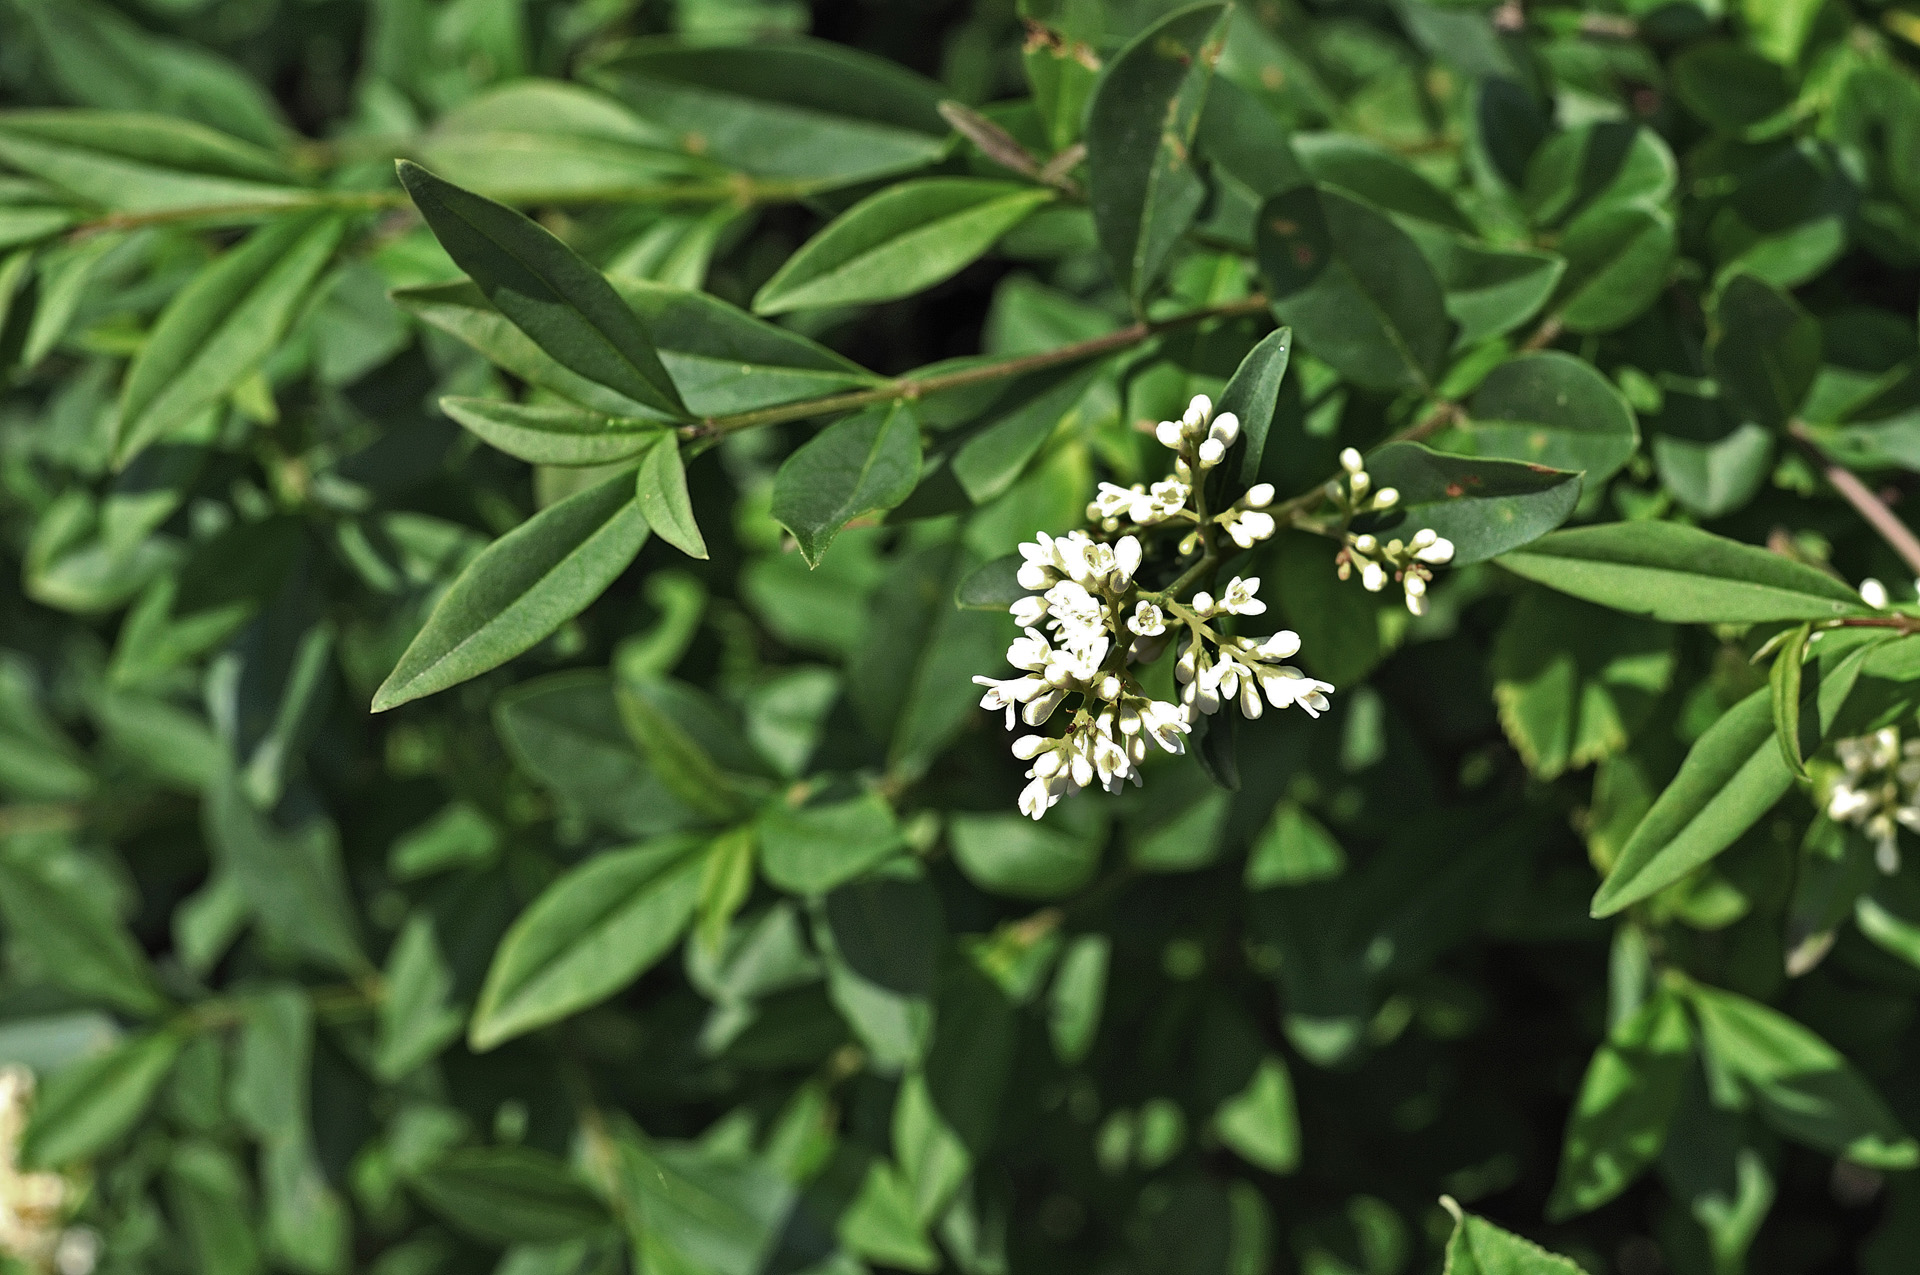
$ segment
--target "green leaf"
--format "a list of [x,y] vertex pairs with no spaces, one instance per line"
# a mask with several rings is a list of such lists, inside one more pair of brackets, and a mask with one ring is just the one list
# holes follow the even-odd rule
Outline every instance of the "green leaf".
[[1446,1248],[1443,1275],[1583,1275],[1581,1267],[1569,1259],[1549,1252],[1528,1240],[1500,1228],[1475,1215],[1466,1214],[1450,1197],[1442,1197],[1441,1202],[1455,1218],[1455,1225]]
[[1070,1066],[1083,1060],[1092,1046],[1100,1022],[1111,955],[1112,941],[1103,934],[1091,933],[1074,938],[1063,953],[1048,996],[1047,1025],[1056,1056]]
[[1355,383],[1379,390],[1426,388],[1436,379],[1456,333],[1441,285],[1414,240],[1385,215],[1335,190],[1302,187],[1274,196],[1262,206],[1256,228],[1256,251],[1276,315],[1291,328],[1302,348],[1329,363]]
[[0,112],[0,160],[109,212],[141,214],[236,205],[245,210],[232,221],[255,221],[278,206],[296,207],[312,194],[296,187],[287,168],[268,151],[189,121],[161,115],[100,111],[45,110]]
[[884,301],[912,295],[951,277],[990,249],[999,238],[1055,196],[1051,190],[1011,182],[965,178],[934,177],[895,183],[848,209],[795,252],[754,297],[754,310],[761,314]]
[[419,154],[428,166],[460,185],[511,204],[541,204],[622,192],[672,179],[713,174],[724,169],[683,149],[678,135],[642,119],[616,101],[583,86],[529,78],[506,84],[467,100],[439,118],[420,143]]
[[1252,486],[1257,480],[1264,451],[1278,405],[1278,395],[1289,364],[1292,345],[1292,331],[1284,326],[1264,337],[1241,361],[1218,398],[1216,414],[1233,413],[1240,422],[1238,484],[1243,488]]
[[963,609],[1003,612],[1030,592],[1019,584],[1017,576],[1023,560],[1018,554],[1011,554],[983,564],[970,572],[962,579],[955,593],[956,605]]
[[411,916],[393,946],[383,978],[385,993],[379,1008],[379,1035],[374,1058],[374,1069],[381,1078],[390,1082],[403,1078],[459,1038],[466,1014],[452,1003],[454,975],[441,949],[433,916],[421,911]]
[[793,39],[749,45],[690,47],[676,39],[635,40],[590,71],[591,78],[608,85],[643,119],[679,139],[682,148],[757,177],[792,180],[799,188],[845,185],[924,166],[946,151],[951,132],[936,108],[943,94],[940,87],[888,60],[825,40]]
[[1648,620],[1598,608],[1546,590],[1532,589],[1515,603],[1494,644],[1491,663],[1495,700],[1504,730],[1532,774],[1548,779],[1623,751],[1634,732],[1647,720],[1674,673],[1675,661],[1673,630]]
[[1104,843],[1104,827],[1097,836],[1071,832],[1010,814],[956,814],[949,820],[948,835],[955,863],[966,877],[984,891],[1021,899],[1059,899],[1075,894],[1090,882],[1099,865]]
[[372,709],[377,713],[473,678],[529,649],[586,607],[633,562],[650,528],[633,497],[633,477],[623,473],[548,507],[487,547],[453,582],[375,695]]
[[761,1272],[804,1269],[810,1246],[832,1240],[814,1230],[821,1223],[796,1211],[796,1187],[759,1158],[716,1153],[698,1145],[643,1141],[633,1132],[623,1131],[617,1141],[616,1178],[638,1264],[647,1270],[701,1272],[705,1275],[757,1275]]
[[21,1141],[19,1157],[23,1169],[62,1167],[89,1160],[122,1139],[144,1115],[180,1053],[185,1038],[173,1031],[160,1031],[126,1040],[105,1053],[70,1065],[50,1078],[39,1095]]
[[559,239],[519,212],[441,180],[417,165],[400,161],[400,180],[448,254],[467,272],[494,307],[559,363],[581,376],[662,413],[684,420],[688,412],[660,360],[645,325],[602,275]]
[[113,910],[111,896],[101,894],[101,878],[76,851],[49,839],[20,837],[0,840],[0,911],[5,917],[10,938],[32,952],[45,977],[79,996],[108,1004],[138,1015],[155,1015],[169,1007],[145,954]]
[[522,404],[493,399],[447,397],[439,402],[448,415],[493,447],[531,464],[569,466],[598,466],[630,460],[649,450],[661,437],[665,427],[658,420],[616,416],[558,404]]
[[689,925],[699,895],[705,838],[682,834],[594,857],[552,883],[511,926],[494,956],[473,1015],[468,1038],[475,1051],[487,1051],[515,1037],[561,1019],[613,995],[666,955]]
[[1227,11],[1223,5],[1209,4],[1178,10],[1140,33],[1110,61],[1094,91],[1087,118],[1089,196],[1100,244],[1116,281],[1138,310],[1205,198],[1205,187],[1195,168],[1193,146]]
[[282,827],[252,803],[237,775],[227,771],[208,793],[203,810],[206,836],[219,864],[235,878],[250,910],[264,930],[277,941],[308,958],[354,976],[370,971],[360,938],[335,831],[324,818],[313,817],[293,828]]
[[1596,1209],[1621,1193],[1658,1158],[1682,1094],[1693,1057],[1693,1041],[1683,1002],[1664,989],[1619,1023],[1594,1053],[1568,1123],[1558,1176],[1547,1212],[1557,1221]]
[[1639,437],[1635,414],[1619,391],[1590,364],[1562,351],[1524,354],[1493,369],[1477,388],[1464,419],[1435,442],[1444,450],[1522,461],[1580,472],[1588,486],[1603,483],[1621,468],[1637,450]]
[[771,515],[793,534],[809,566],[814,566],[845,524],[860,516],[890,509],[910,496],[921,472],[920,428],[914,412],[905,404],[878,405],[828,426],[789,456],[775,476]]
[[1721,287],[1712,311],[1707,356],[1724,394],[1754,421],[1776,430],[1798,415],[1821,363],[1821,336],[1818,323],[1785,292],[1751,274],[1736,273]]
[[1804,663],[1812,633],[1811,624],[1803,623],[1790,630],[1777,652],[1770,671],[1769,688],[1775,733],[1783,758],[1794,778],[1803,782],[1810,780],[1802,751],[1801,728],[1801,694]]
[[1384,147],[1351,134],[1299,132],[1288,140],[1302,168],[1319,184],[1338,189],[1383,212],[1393,213],[1468,235],[1476,233],[1475,225],[1461,213],[1450,196],[1409,164]]
[[879,384],[881,379],[850,360],[794,331],[763,321],[711,295],[628,278],[616,278],[615,287],[657,336],[660,357],[691,411],[706,416],[745,411]]
[[166,1199],[171,1212],[178,1220],[197,1270],[213,1275],[251,1275],[259,1269],[259,1248],[253,1234],[250,1212],[250,1183],[231,1154],[209,1142],[182,1141],[173,1149],[165,1168]]
[[1249,891],[1303,884],[1339,876],[1346,868],[1346,854],[1338,842],[1320,822],[1294,802],[1282,801],[1277,807],[1249,853],[1243,880]]
[[1019,378],[988,412],[982,424],[952,452],[951,468],[954,478],[972,502],[979,506],[1003,494],[1028,471],[1033,459],[1042,453],[1099,375],[1099,365],[1049,370]]
[[1400,493],[1396,507],[1377,520],[1376,535],[1406,538],[1427,527],[1454,543],[1453,565],[1484,561],[1535,540],[1555,528],[1571,514],[1581,488],[1581,476],[1540,465],[1449,456],[1415,443],[1393,443],[1367,456],[1366,464],[1376,488],[1393,487]]
[[1213,1128],[1223,1143],[1244,1159],[1269,1173],[1290,1173],[1298,1164],[1300,1153],[1300,1134],[1291,1078],[1281,1057],[1270,1053],[1261,1059],[1245,1088],[1222,1103],[1213,1115]]
[[122,465],[153,442],[184,428],[233,390],[277,349],[342,238],[346,223],[336,216],[288,218],[260,230],[205,268],[166,305],[130,367],[122,392],[114,448],[117,463]]
[[561,1160],[548,1153],[525,1147],[464,1147],[445,1154],[411,1180],[410,1186],[430,1208],[464,1231],[492,1243],[551,1243],[587,1234],[607,1226],[612,1221],[604,1205]]
[[1856,592],[1842,581],[1784,556],[1675,523],[1641,521],[1572,529],[1554,533],[1520,551],[1504,554],[1499,563],[1513,573],[1588,601],[1674,623],[1753,623],[1830,619],[1867,613]]
[[646,762],[628,733],[612,680],[603,670],[576,670],[537,678],[504,691],[493,705],[495,728],[516,765],[553,794],[564,818],[581,820],[628,838],[644,838],[682,829],[701,820],[698,812],[681,801]]
[[815,942],[827,964],[829,997],[871,1055],[869,1067],[890,1076],[923,1060],[935,1023],[934,1004],[945,932],[939,896],[926,880],[897,873],[876,873],[842,885],[826,896],[816,912]]
[[693,513],[677,436],[670,432],[659,436],[640,464],[636,479],[636,500],[649,525],[662,539],[695,559],[707,560],[709,553]]
[[[1638,825],[1593,899],[1592,912],[1597,918],[1614,914],[1670,885],[1726,849],[1785,794],[1794,779],[1775,737],[1770,691],[1764,688],[1748,695],[1714,722],[1689,751],[1680,771]],[[1829,638],[1815,666],[1817,675],[1801,696],[1816,706],[1819,734],[1823,737],[1851,690],[1870,647],[1856,644],[1847,649]]]
[[715,822],[728,822],[741,816],[765,790],[770,772],[739,732],[722,704],[697,687],[627,666],[616,683],[616,700],[630,739],[644,752],[654,773],[681,802]]
[[1780,66],[1730,40],[1700,42],[1684,49],[1672,61],[1670,71],[1675,93],[1690,110],[1715,129],[1740,135],[1782,113],[1793,104],[1796,88]]
[[1737,1079],[1754,1097],[1766,1122],[1785,1137],[1870,1167],[1888,1170],[1910,1169],[1920,1163],[1920,1144],[1905,1130],[1867,1080],[1833,1047],[1793,1019],[1738,994],[1689,983],[1684,991],[1698,1018],[1702,1037],[1717,1066]]
[[892,856],[906,844],[892,810],[880,796],[871,793],[849,799],[799,807],[774,802],[758,821],[761,864],[769,883],[792,894],[820,896],[863,874]]
[[1663,209],[1609,204],[1596,207],[1576,219],[1553,246],[1568,262],[1550,305],[1568,331],[1579,333],[1607,332],[1625,325],[1650,307],[1666,284],[1677,252],[1677,237],[1673,217]]
[[1679,168],[1665,142],[1652,129],[1622,121],[1598,121],[1565,131],[1545,142],[1534,154],[1527,168],[1523,201],[1531,221],[1542,226],[1563,226],[1588,210],[1632,204],[1652,208],[1668,198],[1676,186]]
[[1463,348],[1516,329],[1534,315],[1552,295],[1566,269],[1566,260],[1554,253],[1529,249],[1494,249],[1464,235],[1402,219],[1400,226],[1414,239],[1429,262],[1444,293],[1447,314],[1460,326],[1455,345]]

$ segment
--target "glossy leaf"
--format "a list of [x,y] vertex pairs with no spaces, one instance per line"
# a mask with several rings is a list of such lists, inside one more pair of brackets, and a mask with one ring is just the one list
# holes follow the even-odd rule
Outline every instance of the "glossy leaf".
[[1178,10],[1142,32],[1111,60],[1095,89],[1086,119],[1090,197],[1100,244],[1113,275],[1138,310],[1160,274],[1173,247],[1200,208],[1206,190],[1195,168],[1194,143],[1216,52],[1225,7],[1209,4]]
[[513,924],[493,958],[468,1034],[473,1049],[484,1051],[606,999],[658,962],[678,941],[690,922],[699,893],[705,839],[680,835],[599,855],[555,881]]
[[486,548],[448,589],[374,697],[374,711],[382,711],[446,688],[490,670],[533,646],[593,601],[630,564],[648,535],[649,527],[633,496],[632,477],[622,473],[547,508]]
[[885,301],[914,294],[947,279],[988,251],[1001,236],[1054,197],[1051,191],[1015,183],[964,178],[927,178],[895,184],[853,206],[799,248],[756,294],[753,308],[760,314],[777,314],[794,310]]
[[1448,456],[1415,443],[1393,443],[1369,455],[1366,464],[1376,487],[1394,487],[1400,494],[1395,508],[1377,519],[1376,535],[1406,538],[1427,527],[1455,544],[1454,565],[1483,561],[1540,538],[1567,518],[1580,494],[1581,476],[1539,465]]
[[1582,472],[1585,484],[1601,484],[1627,463],[1639,446],[1636,416],[1619,391],[1587,363],[1556,350],[1523,355],[1496,367],[1481,383],[1470,402],[1464,420],[1439,441],[1446,449]]
[[1362,386],[1379,389],[1421,388],[1432,383],[1455,336],[1440,283],[1413,239],[1384,215],[1335,190],[1302,187],[1270,198],[1262,207],[1256,229],[1257,254],[1276,315],[1290,326],[1299,345]]

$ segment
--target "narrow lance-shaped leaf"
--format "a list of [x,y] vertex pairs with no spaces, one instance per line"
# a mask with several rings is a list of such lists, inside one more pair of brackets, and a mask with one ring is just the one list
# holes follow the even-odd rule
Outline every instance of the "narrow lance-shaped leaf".
[[120,465],[155,440],[187,425],[229,393],[276,349],[342,237],[345,223],[336,216],[295,217],[261,229],[198,273],[166,306],[129,369],[121,399],[115,434],[115,457]]
[[1087,121],[1089,196],[1100,243],[1116,279],[1138,308],[1203,201],[1206,190],[1195,168],[1193,145],[1218,49],[1216,43],[1226,7],[1212,3],[1178,11],[1141,33],[1113,59],[1095,90]]
[[58,1167],[89,1159],[122,1138],[142,1118],[179,1054],[184,1038],[175,1031],[161,1031],[124,1041],[106,1053],[74,1064],[49,1079],[38,1097],[20,1146],[20,1162],[26,1168]]
[[417,165],[402,160],[398,171],[403,185],[450,256],[468,273],[493,305],[562,365],[639,403],[682,419],[688,414],[641,320],[599,272],[559,239],[521,213],[439,179]]
[[636,477],[636,499],[651,528],[663,539],[693,558],[707,559],[708,550],[693,513],[677,436],[669,432],[660,436],[641,461]]
[[1793,777],[1804,782],[1809,779],[1802,749],[1801,732],[1801,691],[1803,679],[1803,666],[1812,632],[1811,624],[1803,623],[1790,631],[1776,656],[1770,672],[1769,687],[1775,732],[1783,757]]
[[855,517],[892,508],[911,495],[921,468],[921,445],[918,420],[905,404],[880,405],[830,425],[789,456],[775,476],[772,516],[792,532],[809,565],[816,565],[839,531]]
[[1676,523],[1637,521],[1559,531],[1499,560],[1502,566],[1520,576],[1595,603],[1676,623],[1749,623],[1833,619],[1867,612],[1857,593],[1839,579],[1775,553]]
[[705,838],[678,835],[597,856],[558,879],[514,922],[496,952],[469,1027],[472,1048],[483,1051],[599,1002],[625,986],[666,954],[690,923],[700,894]]
[[633,477],[623,473],[549,507],[487,547],[453,582],[375,696],[372,709],[379,712],[470,679],[529,649],[594,601],[633,560],[648,535],[648,524],[633,496]]
[[1277,406],[1279,390],[1288,368],[1292,346],[1292,329],[1282,327],[1266,336],[1245,356],[1222,392],[1215,414],[1233,413],[1239,421],[1239,462],[1237,480],[1239,488],[1251,487],[1257,479],[1266,442]]
[[158,114],[111,111],[40,110],[0,113],[0,161],[72,193],[85,202],[114,212],[149,213],[227,205],[246,210],[230,220],[257,220],[263,208],[297,205],[312,194],[294,185],[286,167],[269,151],[189,121]]
[[[1727,848],[1783,796],[1792,784],[1792,773],[1776,741],[1770,689],[1755,690],[1714,722],[1693,746],[1676,776],[1635,829],[1592,902],[1594,916],[1613,915],[1680,879]],[[1868,633],[1850,643],[1836,634],[1826,634],[1802,694],[1802,713],[1812,706],[1822,735],[1846,700],[1877,635]]]
[[506,454],[533,464],[563,466],[598,466],[632,459],[649,450],[662,434],[662,422],[614,415],[553,403],[523,404],[494,399],[451,397],[441,399],[442,410],[478,437]]
[[757,293],[753,308],[764,315],[801,309],[878,302],[908,296],[947,279],[988,251],[1000,237],[1054,197],[1052,190],[1006,181],[941,177],[896,183],[853,206],[800,248]]

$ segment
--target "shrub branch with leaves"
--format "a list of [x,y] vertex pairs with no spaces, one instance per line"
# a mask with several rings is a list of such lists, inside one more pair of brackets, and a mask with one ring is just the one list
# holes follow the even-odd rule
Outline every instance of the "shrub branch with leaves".
[[1903,512],[1920,479],[1920,18],[1904,0],[1101,4],[806,6],[786,0],[372,2],[0,0],[0,517],[8,552],[0,666],[0,1270],[312,1275],[852,1275],[869,1270],[1701,1275],[1920,1268],[1920,862],[1920,545]]

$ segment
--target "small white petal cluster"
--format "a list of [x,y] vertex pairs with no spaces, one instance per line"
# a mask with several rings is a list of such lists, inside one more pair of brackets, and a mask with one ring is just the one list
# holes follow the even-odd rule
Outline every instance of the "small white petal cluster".
[[[1425,527],[1405,541],[1395,538],[1382,542],[1375,535],[1344,532],[1345,546],[1336,557],[1337,574],[1344,581],[1357,571],[1364,588],[1371,592],[1381,592],[1390,578],[1403,584],[1407,608],[1416,617],[1427,612],[1426,590],[1433,576],[1431,567],[1451,562],[1456,548],[1451,541]],[[1347,448],[1339,456],[1344,475],[1326,484],[1327,499],[1339,510],[1343,526],[1358,514],[1384,511],[1398,505],[1399,494],[1396,488],[1384,487],[1375,491],[1358,450]]]
[[[1041,534],[1022,547],[1017,582],[1028,593],[1009,608],[1025,632],[1008,648],[1008,660],[1022,675],[1006,679],[974,677],[985,690],[981,706],[1004,714],[1006,726],[1042,727],[1072,698],[1071,719],[1062,735],[1026,734],[1016,738],[1011,751],[1029,766],[1018,808],[1036,820],[1061,799],[1097,783],[1110,793],[1142,781],[1139,768],[1153,749],[1182,754],[1195,721],[1231,702],[1252,719],[1265,707],[1298,707],[1317,717],[1334,688],[1283,662],[1299,651],[1299,637],[1285,630],[1260,640],[1221,633],[1212,620],[1263,615],[1258,578],[1233,576],[1218,598],[1200,591],[1187,600],[1143,589],[1135,578],[1146,555],[1140,536],[1129,533],[1105,542],[1077,530],[1062,537]],[[1197,395],[1180,421],[1161,422],[1156,435],[1176,453],[1173,476],[1150,487],[1103,484],[1087,514],[1110,537],[1129,522],[1139,532],[1173,520],[1194,524],[1179,544],[1182,556],[1199,550],[1203,529],[1216,528],[1243,549],[1274,534],[1271,484],[1258,484],[1223,514],[1210,515],[1194,490],[1238,438],[1239,423],[1230,412],[1214,417],[1208,398]],[[1156,700],[1144,690],[1134,670],[1159,659],[1184,629],[1187,640],[1174,668],[1181,689],[1179,702]]]
[[1859,827],[1875,844],[1875,862],[1883,873],[1896,873],[1900,863],[1897,833],[1900,826],[1920,833],[1920,739],[1901,740],[1899,727],[1889,726],[1867,735],[1838,740],[1834,748],[1843,771],[1828,791],[1826,810],[1830,819]]
[[18,1160],[20,1143],[32,1104],[34,1074],[24,1066],[13,1064],[0,1068],[0,1253],[36,1270],[53,1270],[62,1275],[90,1275],[102,1249],[98,1234],[86,1228],[62,1228],[61,1221],[71,1201],[72,1191],[66,1177],[51,1172],[22,1172]]

